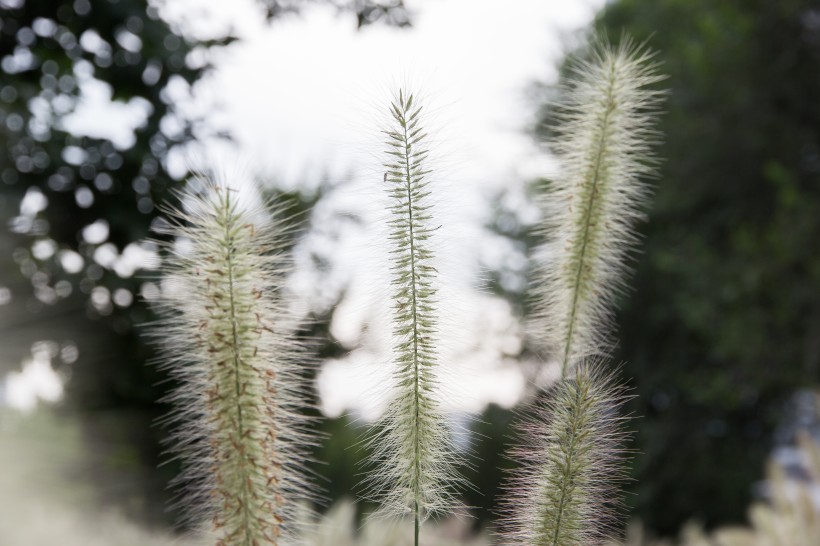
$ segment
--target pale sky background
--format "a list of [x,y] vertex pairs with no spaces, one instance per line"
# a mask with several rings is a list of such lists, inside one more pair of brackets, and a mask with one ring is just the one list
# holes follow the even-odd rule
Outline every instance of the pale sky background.
[[[387,393],[372,391],[390,374],[387,284],[383,248],[379,158],[381,129],[392,91],[401,85],[417,91],[426,106],[428,131],[433,135],[437,222],[443,225],[435,248],[442,260],[439,265],[443,339],[442,359],[458,390],[444,400],[449,410],[477,412],[489,402],[513,406],[525,384],[514,358],[520,344],[519,327],[507,303],[479,290],[482,269],[505,262],[521,268],[524,258],[507,242],[485,231],[489,199],[503,189],[524,215],[535,213],[522,199],[524,183],[553,169],[547,154],[526,133],[536,108],[528,94],[534,82],[555,82],[558,63],[572,34],[587,25],[604,0],[407,0],[414,26],[404,30],[376,24],[357,31],[355,17],[321,4],[307,6],[301,14],[265,23],[254,0],[169,0],[158,3],[162,15],[188,36],[206,38],[233,27],[241,40],[212,54],[216,70],[190,90],[171,84],[168,95],[179,98],[182,113],[207,115],[212,130],[226,130],[236,137],[233,146],[206,138],[169,158],[172,173],[190,164],[218,167],[227,172],[252,173],[285,189],[314,187],[326,179],[336,183],[329,197],[318,205],[312,216],[319,228],[302,246],[296,262],[306,263],[309,250],[321,249],[331,254],[332,274],[325,279],[307,271],[293,277],[293,289],[315,308],[326,306],[345,288],[345,297],[334,316],[331,331],[342,344],[354,350],[346,360],[327,363],[317,380],[324,412],[335,416],[349,409],[370,419],[378,414]],[[72,131],[110,138],[117,147],[128,147],[148,108],[143,102],[112,103],[108,87],[87,75],[79,108],[65,123]],[[21,399],[30,408],[32,398],[53,399],[60,391],[44,370],[42,353],[4,385],[6,403]],[[363,224],[323,222],[349,212],[360,217]],[[174,131],[174,120],[165,121],[163,130]]]

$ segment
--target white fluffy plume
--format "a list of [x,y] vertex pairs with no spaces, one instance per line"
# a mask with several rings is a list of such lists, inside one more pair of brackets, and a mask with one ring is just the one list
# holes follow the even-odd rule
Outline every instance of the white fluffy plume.
[[602,372],[600,363],[592,364],[584,362],[578,364],[568,376],[561,379],[542,397],[532,401],[527,418],[518,425],[519,435],[522,439],[510,455],[523,465],[509,479],[502,510],[504,531],[500,543],[506,546],[587,546],[604,544],[612,537],[618,520],[619,488],[626,479],[625,462],[627,453],[624,447],[629,435],[622,428],[622,418],[618,415],[626,398],[625,391],[614,374]]
[[372,460],[376,465],[366,480],[370,495],[382,502],[382,513],[393,515],[410,515],[414,518],[417,538],[419,526],[428,516],[446,511],[453,503],[452,486],[458,480],[454,467],[454,455],[446,422],[439,406],[441,382],[438,376],[440,363],[437,352],[438,326],[434,256],[430,248],[429,240],[435,227],[431,214],[429,182],[431,172],[426,168],[428,151],[420,106],[411,94],[400,92],[391,106],[391,123],[385,131],[386,145],[384,187],[392,203],[389,209],[389,236],[392,291],[393,367],[390,404],[369,444],[373,451]]
[[169,243],[161,308],[164,318],[154,332],[163,344],[166,368],[179,384],[169,399],[174,408],[167,420],[176,435],[171,452],[182,460],[180,504],[195,524],[209,520],[221,546],[279,545],[297,542],[296,518],[299,504],[309,498],[313,489],[301,472],[310,440],[299,412],[303,404],[300,350],[292,332],[293,324],[283,300],[283,280],[288,267],[284,255],[285,227],[263,206],[252,207],[238,201],[238,193],[221,183],[201,179],[205,188],[195,193],[190,191],[180,195],[187,212],[172,211],[170,233],[177,241]]
[[558,157],[561,170],[540,199],[545,221],[542,228],[547,243],[540,249],[535,280],[536,304],[535,339],[544,341],[544,348],[559,361],[564,376],[582,357],[606,355],[612,348],[612,315],[615,300],[623,290],[627,262],[636,245],[635,225],[640,220],[649,190],[645,178],[653,173],[655,162],[651,147],[657,139],[654,124],[662,93],[649,87],[661,79],[648,52],[624,38],[617,48],[598,42],[593,45],[587,58],[573,63],[569,80],[562,90],[562,97],[555,109],[558,127],[550,145]]
[[611,318],[616,297],[623,291],[626,262],[636,245],[635,223],[639,220],[649,190],[643,178],[652,173],[654,161],[650,147],[656,136],[654,124],[661,93],[648,87],[659,80],[649,53],[624,38],[617,49],[597,41],[584,60],[576,60],[556,110],[557,124],[553,147],[563,169],[541,198],[545,219],[543,234],[548,241],[541,250],[535,282],[536,329],[533,336],[560,364],[561,376],[557,383],[533,400],[521,431],[522,443],[512,455],[521,465],[510,480],[504,509],[508,518],[503,544],[536,546],[593,546],[611,539],[618,514],[618,489],[625,476],[625,435],[619,413],[625,397],[615,373],[602,371],[614,340]]

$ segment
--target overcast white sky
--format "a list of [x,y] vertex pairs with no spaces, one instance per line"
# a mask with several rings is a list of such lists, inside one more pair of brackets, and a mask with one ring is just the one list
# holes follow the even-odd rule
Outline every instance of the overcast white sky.
[[229,127],[241,145],[243,159],[265,167],[285,183],[301,183],[321,175],[341,176],[358,167],[356,157],[374,144],[373,115],[398,83],[422,90],[446,117],[448,138],[457,139],[459,176],[484,185],[495,179],[531,171],[533,158],[531,142],[521,131],[531,123],[532,109],[525,92],[533,82],[554,79],[564,37],[587,24],[603,0],[505,0],[407,0],[414,19],[412,29],[399,29],[376,24],[357,31],[354,17],[317,2],[300,15],[278,19],[270,25],[260,19],[255,1],[171,0],[163,12],[170,19],[179,20],[196,35],[207,36],[230,24],[244,39],[216,55],[217,73],[199,91],[200,107],[220,106],[212,122]]
[[[510,357],[518,348],[517,325],[507,303],[475,290],[481,273],[479,265],[514,259],[504,242],[492,239],[481,226],[487,217],[488,198],[501,190],[521,191],[524,182],[551,169],[548,157],[525,132],[532,122],[535,105],[527,97],[532,83],[554,81],[567,38],[586,25],[605,0],[407,0],[414,26],[406,30],[376,24],[357,31],[355,17],[320,3],[306,7],[302,14],[265,23],[254,0],[167,0],[159,3],[162,15],[191,36],[206,38],[232,27],[242,39],[214,54],[215,71],[195,88],[195,102],[184,105],[184,111],[205,113],[212,127],[227,130],[236,138],[234,147],[205,141],[203,153],[178,154],[171,162],[196,161],[258,174],[286,188],[312,187],[325,178],[345,181],[316,212],[316,218],[352,211],[363,219],[364,228],[341,228],[314,237],[311,244],[333,249],[333,277],[320,282],[308,275],[295,280],[296,289],[308,297],[332,297],[345,285],[348,294],[334,317],[332,331],[344,345],[357,349],[347,360],[327,364],[318,381],[324,410],[332,416],[351,409],[370,417],[377,413],[384,397],[366,395],[377,379],[390,373],[385,361],[390,340],[386,329],[383,260],[379,245],[380,126],[392,91],[402,85],[418,91],[428,107],[428,130],[433,134],[441,230],[440,243],[441,305],[448,330],[443,355],[462,395],[448,397],[448,405],[455,410],[479,411],[489,401],[512,406],[523,387],[521,372]],[[118,146],[127,147],[143,104],[112,104],[105,88],[92,82],[82,88],[87,96],[75,117],[67,121],[72,130],[111,138]],[[93,122],[105,118],[105,127]]]

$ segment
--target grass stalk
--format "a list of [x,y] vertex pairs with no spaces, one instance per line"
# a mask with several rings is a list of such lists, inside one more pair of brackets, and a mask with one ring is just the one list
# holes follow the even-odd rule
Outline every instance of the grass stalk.
[[411,94],[401,91],[390,107],[391,125],[383,131],[387,144],[384,181],[390,201],[388,222],[393,299],[393,379],[392,400],[370,443],[373,448],[372,461],[381,467],[370,475],[366,483],[369,493],[381,501],[381,515],[403,515],[410,513],[414,521],[414,540],[417,545],[421,526],[429,516],[445,511],[452,503],[451,484],[457,481],[449,435],[439,405],[439,383],[436,370],[439,365],[437,351],[438,326],[434,258],[429,244],[433,233],[429,183],[430,172],[426,167],[428,152],[420,107]]
[[624,480],[624,434],[618,414],[625,396],[614,375],[602,370],[614,343],[612,321],[615,299],[625,290],[626,263],[637,243],[635,227],[650,191],[644,179],[653,172],[655,162],[651,148],[656,136],[654,124],[661,94],[649,87],[661,79],[648,52],[624,38],[616,48],[597,41],[586,58],[575,62],[556,110],[556,144],[552,145],[561,166],[561,173],[549,186],[541,201],[545,219],[541,233],[548,242],[541,248],[536,277],[536,331],[544,341],[543,348],[558,359],[560,378],[547,392],[535,398],[522,428],[523,444],[512,455],[523,467],[511,478],[504,511],[510,520],[504,543],[543,546],[584,546],[600,544],[614,534],[619,483]]
[[636,246],[635,226],[642,216],[650,191],[645,179],[653,173],[655,162],[651,147],[656,139],[654,123],[662,94],[649,87],[663,78],[657,74],[651,54],[624,39],[617,49],[597,42],[586,60],[578,60],[572,66],[571,79],[562,87],[563,97],[555,108],[556,127],[554,149],[562,171],[550,184],[540,200],[545,219],[540,232],[547,242],[540,250],[541,259],[536,272],[536,330],[547,351],[557,357],[562,376],[566,376],[577,362],[587,357],[603,357],[613,349],[612,318],[615,300],[625,289],[627,263]]
[[299,345],[292,333],[290,319],[283,299],[285,227],[274,219],[270,220],[264,207],[249,207],[239,204],[234,191],[222,184],[205,180],[203,192],[182,195],[187,211],[170,211],[171,233],[177,241],[168,246],[161,311],[165,317],[155,331],[165,347],[165,365],[179,384],[169,400],[175,408],[166,421],[176,434],[171,452],[182,461],[180,504],[186,508],[191,524],[209,520],[218,545],[226,546],[256,546],[288,544],[297,536],[297,504],[310,498],[313,489],[301,470],[310,441],[300,414],[303,384],[298,368]]

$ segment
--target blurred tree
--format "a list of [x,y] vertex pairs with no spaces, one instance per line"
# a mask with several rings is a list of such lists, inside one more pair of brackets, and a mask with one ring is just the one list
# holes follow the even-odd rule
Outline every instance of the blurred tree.
[[[638,451],[633,514],[661,533],[673,533],[686,519],[697,518],[709,525],[742,519],[754,482],[762,475],[765,458],[771,448],[773,429],[784,401],[799,387],[820,381],[820,213],[820,4],[815,0],[615,0],[600,13],[595,27],[613,38],[625,32],[654,49],[669,79],[660,86],[671,89],[662,128],[660,178],[646,230],[645,255],[638,260],[633,293],[626,296],[619,319],[625,377],[635,378]],[[544,110],[539,132],[549,134],[551,112]]]
[[290,13],[297,12],[304,7],[308,2],[317,3],[323,2],[332,4],[341,12],[352,12],[356,15],[358,27],[362,27],[375,22],[382,22],[394,26],[405,27],[411,24],[410,14],[405,5],[403,0],[259,0],[260,4],[264,7],[268,18],[273,18],[283,13]]
[[[62,371],[71,375],[69,405],[87,411],[89,440],[102,446],[118,445],[116,450],[97,450],[100,484],[117,484],[106,491],[130,489],[107,471],[138,470],[143,462],[156,464],[157,431],[150,428],[159,394],[157,370],[144,364],[151,352],[132,328],[150,317],[139,293],[156,289],[133,276],[143,256],[153,249],[143,241],[156,214],[155,203],[166,200],[174,183],[162,162],[168,149],[190,138],[195,120],[180,120],[166,90],[172,82],[185,93],[205,68],[192,69],[185,61],[193,45],[173,34],[154,9],[136,1],[72,1],[6,0],[2,1],[0,116],[3,154],[0,171],[3,187],[0,215],[11,230],[2,236],[2,283],[11,291],[2,318],[4,364],[17,365],[35,340],[48,339],[61,343]],[[86,116],[88,128],[72,132],[71,114],[84,108],[86,101],[93,101]],[[151,490],[161,490],[162,481],[148,475],[134,481]],[[131,127],[116,120],[126,110],[134,120]]]
[[[134,326],[152,319],[146,301],[158,287],[137,273],[156,249],[145,239],[157,217],[156,203],[173,201],[172,187],[180,183],[168,173],[166,159],[169,150],[208,133],[207,120],[184,117],[176,106],[191,93],[192,86],[210,69],[204,50],[225,45],[237,38],[229,35],[197,43],[179,34],[158,16],[162,3],[131,0],[0,0],[0,196],[0,220],[10,229],[0,232],[0,331],[2,342],[0,375],[19,364],[36,340],[53,340],[56,367],[70,377],[68,405],[83,412],[92,446],[99,439],[98,460],[89,464],[112,498],[129,491],[128,507],[154,519],[163,519],[164,502],[155,502],[175,469],[171,466],[158,476],[160,430],[150,424],[164,410],[157,402],[166,388],[157,369],[146,365],[153,351]],[[359,26],[379,21],[404,27],[410,22],[402,1],[333,0],[338,9],[355,12]],[[299,8],[297,1],[259,0],[268,18]],[[319,197],[298,196],[302,210]],[[136,478],[131,484],[123,484],[126,469]]]

